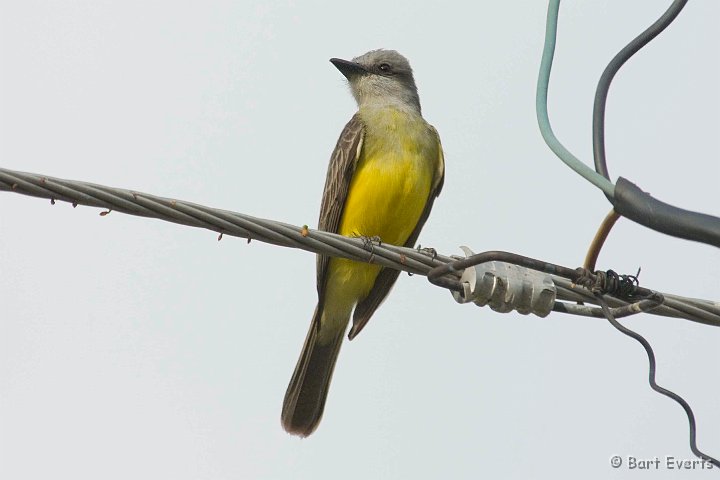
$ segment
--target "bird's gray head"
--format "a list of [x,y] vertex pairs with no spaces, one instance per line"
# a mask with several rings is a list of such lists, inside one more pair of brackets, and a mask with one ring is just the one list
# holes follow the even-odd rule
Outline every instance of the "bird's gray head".
[[353,95],[361,108],[366,106],[371,107],[393,106],[415,110],[420,113],[420,103],[411,67],[407,59],[396,51],[379,49],[368,52],[350,61],[334,58],[330,60],[348,80]]

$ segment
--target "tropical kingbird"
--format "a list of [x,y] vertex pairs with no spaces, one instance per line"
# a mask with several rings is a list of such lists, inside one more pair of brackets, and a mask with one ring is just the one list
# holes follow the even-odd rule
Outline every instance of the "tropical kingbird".
[[[342,131],[330,160],[323,194],[318,229],[353,237],[378,237],[385,243],[413,247],[442,187],[444,178],[444,158],[437,130],[423,119],[418,95],[411,68],[406,58],[392,50],[374,50],[348,61],[334,58],[330,60],[347,79],[359,109]],[[319,255],[317,261],[318,302],[303,349],[284,398],[282,425],[290,434],[309,436],[319,424],[336,360],[353,309],[353,325],[349,333],[351,340],[358,334],[390,291],[400,271],[371,264]]]

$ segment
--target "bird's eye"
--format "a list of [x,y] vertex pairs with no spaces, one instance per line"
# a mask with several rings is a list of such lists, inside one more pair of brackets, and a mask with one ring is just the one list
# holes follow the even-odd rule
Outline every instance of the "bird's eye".
[[379,70],[385,73],[387,73],[391,71],[391,68],[389,64],[387,63],[383,63],[378,66]]

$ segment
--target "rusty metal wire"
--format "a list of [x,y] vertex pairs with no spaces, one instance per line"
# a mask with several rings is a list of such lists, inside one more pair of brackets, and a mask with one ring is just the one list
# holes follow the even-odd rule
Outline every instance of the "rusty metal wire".
[[[220,209],[200,205],[185,201],[157,196],[141,192],[78,181],[61,179],[37,174],[21,172],[0,168],[0,190],[48,199],[52,202],[62,201],[77,205],[91,206],[138,216],[148,217],[218,232],[222,235],[234,236],[292,248],[297,248],[315,253],[373,263],[419,275],[427,276],[435,267],[446,266],[462,257],[441,255],[431,252],[386,244],[373,244],[369,249],[366,239],[344,237],[339,235]],[[685,319],[720,327],[720,303],[694,299],[667,294],[662,294],[665,298],[664,304],[648,312],[652,314]],[[558,275],[553,275],[558,301],[579,302],[598,304],[593,293]],[[633,303],[607,295],[605,300],[614,308],[629,306]],[[445,284],[457,284],[460,272],[449,271],[444,274]],[[582,310],[568,304],[568,308],[557,310],[582,315]]]

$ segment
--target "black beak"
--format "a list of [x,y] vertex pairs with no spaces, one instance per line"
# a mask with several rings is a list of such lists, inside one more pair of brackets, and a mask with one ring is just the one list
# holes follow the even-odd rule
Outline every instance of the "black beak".
[[330,61],[349,81],[353,78],[367,73],[366,69],[358,63],[341,59],[335,58],[331,58]]

